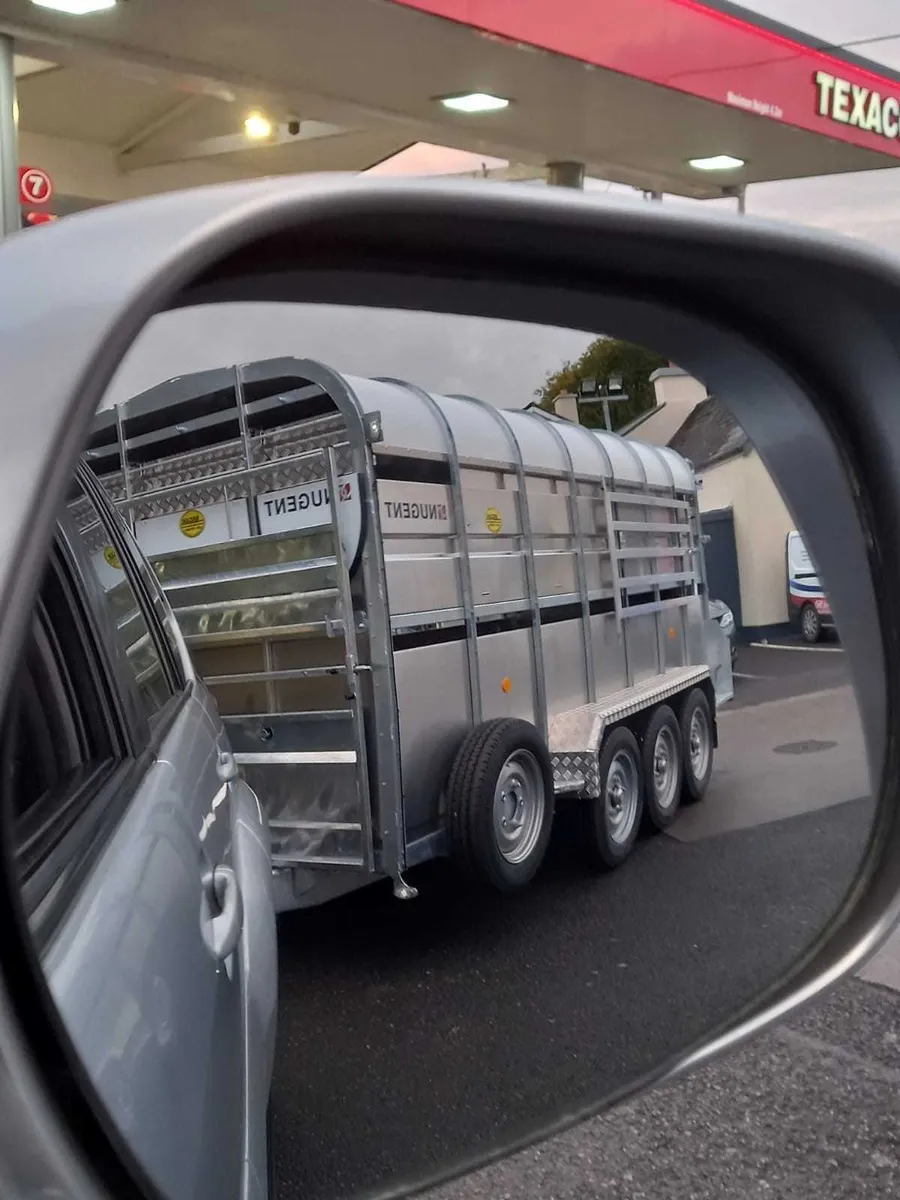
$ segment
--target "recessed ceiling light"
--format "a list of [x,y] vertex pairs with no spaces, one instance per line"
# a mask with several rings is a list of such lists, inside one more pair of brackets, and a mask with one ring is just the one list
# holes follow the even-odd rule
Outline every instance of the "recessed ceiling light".
[[440,103],[445,107],[454,111],[470,114],[492,112],[507,108],[510,102],[508,99],[485,93],[469,93],[456,96],[441,98]]
[[38,7],[59,12],[69,15],[88,15],[112,9],[116,6],[117,0],[31,0]]
[[695,169],[703,171],[709,171],[732,170],[742,167],[746,164],[742,159],[725,154],[721,154],[709,157],[689,159],[689,165]]
[[271,137],[273,130],[272,122],[262,113],[256,111],[248,114],[244,122],[244,133],[250,140],[263,140]]

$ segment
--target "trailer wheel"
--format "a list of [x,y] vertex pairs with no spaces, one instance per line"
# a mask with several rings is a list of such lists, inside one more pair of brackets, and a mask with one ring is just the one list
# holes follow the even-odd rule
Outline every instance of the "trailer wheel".
[[447,785],[451,856],[470,876],[504,893],[526,886],[536,874],[544,858],[550,838],[554,809],[553,775],[549,753],[537,729],[528,722],[508,717],[486,721],[467,736],[456,756]]
[[684,749],[682,799],[686,802],[696,802],[702,799],[708,788],[713,766],[713,729],[709,704],[703,690],[695,689],[688,694],[681,709],[680,720],[681,737]]
[[623,726],[612,730],[606,738],[599,757],[599,796],[580,803],[581,829],[583,849],[591,865],[603,869],[615,868],[629,856],[638,836],[643,812],[643,774],[640,750],[636,739],[629,729]]
[[642,744],[642,763],[645,781],[645,810],[649,825],[658,831],[667,828],[675,818],[680,804],[683,781],[683,743],[678,719],[670,706],[662,704],[652,714],[645,731]]

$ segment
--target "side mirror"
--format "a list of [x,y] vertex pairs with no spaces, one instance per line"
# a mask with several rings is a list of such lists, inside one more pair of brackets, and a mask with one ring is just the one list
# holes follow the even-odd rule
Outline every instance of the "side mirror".
[[[115,206],[0,245],[0,361],[10,417],[0,451],[0,672],[5,702],[0,977],[0,1081],[15,1130],[4,1165],[31,1188],[84,1183],[85,1194],[266,1194],[270,1158],[307,1196],[411,1191],[540,1138],[733,1048],[812,1001],[873,954],[900,913],[900,808],[897,797],[900,427],[891,409],[900,381],[900,271],[854,245],[801,230],[525,190],[328,180],[237,185]],[[452,330],[458,317],[484,324],[483,344],[532,346],[551,329],[561,348],[605,335],[650,348],[702,391],[625,419],[621,368],[607,372],[608,419],[571,420],[434,386],[423,345],[472,345]],[[373,365],[363,378],[308,352],[313,306],[329,306],[321,330],[364,330]],[[841,641],[801,670],[801,638],[786,627],[809,608]],[[51,728],[41,786],[25,787],[15,747]],[[392,335],[419,349],[423,379],[401,379],[385,346]],[[801,531],[816,581],[792,577],[786,545]]]

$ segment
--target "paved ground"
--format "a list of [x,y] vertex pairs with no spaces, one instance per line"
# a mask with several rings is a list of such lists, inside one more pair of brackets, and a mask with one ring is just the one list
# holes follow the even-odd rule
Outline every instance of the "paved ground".
[[[723,707],[719,717],[720,751],[706,802],[684,810],[670,835],[681,840],[695,840],[823,809],[871,792],[864,760],[864,746],[853,693],[846,683],[807,693],[753,702],[743,696],[755,687],[786,685],[789,675],[770,679],[736,680],[738,704]],[[832,672],[822,671],[822,684],[836,683]],[[806,686],[815,674],[807,669],[799,679]],[[773,659],[790,656],[771,651]]]
[[825,1001],[752,1044],[671,1086],[659,1090],[541,1145],[430,1193],[428,1200],[727,1200],[887,1200],[900,1194],[900,999],[890,990],[854,981],[844,985]]
[[826,643],[820,648],[807,648],[798,639],[785,640],[784,648],[739,647],[735,667],[736,683],[735,708],[749,707],[787,696],[800,696],[841,686],[847,682],[845,655],[836,643]]
[[[745,648],[740,654],[737,704],[723,716],[715,785],[703,806],[686,811],[670,837],[647,839],[624,869],[598,879],[579,867],[563,821],[548,866],[532,890],[511,900],[464,895],[445,869],[421,872],[419,901],[404,906],[378,888],[282,923],[279,1049],[272,1103],[277,1197],[344,1198],[402,1175],[426,1173],[470,1144],[484,1147],[522,1132],[548,1110],[571,1111],[623,1083],[705,1032],[772,978],[815,933],[838,902],[859,859],[870,808],[855,710],[839,653]],[[441,1200],[484,1196],[807,1196],[877,1196],[898,1166],[890,1140],[900,1072],[900,1003],[889,990],[854,981],[823,1008],[688,1080],[443,1189]]]

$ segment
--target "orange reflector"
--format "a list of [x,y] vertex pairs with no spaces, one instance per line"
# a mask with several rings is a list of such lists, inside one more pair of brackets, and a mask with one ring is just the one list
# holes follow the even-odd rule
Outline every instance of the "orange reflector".
[[501,683],[502,690],[505,694],[509,694],[511,690],[512,684],[510,677],[504,677]]

